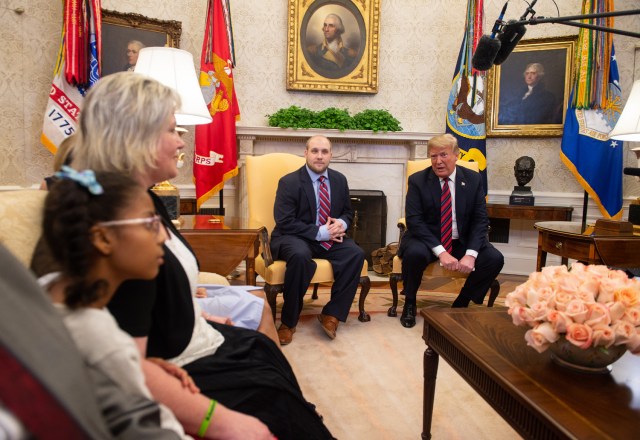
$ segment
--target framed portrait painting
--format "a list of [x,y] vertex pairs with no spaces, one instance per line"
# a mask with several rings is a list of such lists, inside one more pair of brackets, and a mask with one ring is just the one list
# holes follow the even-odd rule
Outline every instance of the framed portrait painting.
[[574,59],[577,41],[577,36],[524,40],[520,42],[502,65],[495,65],[487,75],[486,130],[488,137],[512,137],[516,136],[541,137],[561,136],[574,73]]
[[378,47],[380,0],[289,0],[287,90],[356,93],[377,93],[378,85]]
[[102,75],[105,76],[120,71],[133,70],[137,57],[138,51],[143,47],[163,46],[172,47],[179,47],[181,32],[181,22],[152,19],[139,14],[113,11],[102,9]]

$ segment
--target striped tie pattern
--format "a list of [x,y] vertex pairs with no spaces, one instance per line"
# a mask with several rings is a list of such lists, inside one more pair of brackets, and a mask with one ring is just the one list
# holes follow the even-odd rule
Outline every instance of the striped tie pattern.
[[[318,225],[321,226],[326,224],[330,214],[330,207],[331,205],[328,188],[326,182],[325,183],[326,177],[321,175],[319,179],[320,183],[318,193],[319,212],[318,213]],[[328,250],[332,247],[333,243],[332,241],[324,241],[320,242],[321,246]]]
[[441,241],[443,246],[448,253],[452,254],[452,211],[451,194],[448,182],[449,182],[450,178],[444,178],[443,183],[441,197]]

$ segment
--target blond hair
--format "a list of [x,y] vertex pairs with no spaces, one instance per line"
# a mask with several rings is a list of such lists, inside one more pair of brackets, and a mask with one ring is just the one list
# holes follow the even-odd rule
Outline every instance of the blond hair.
[[436,136],[432,138],[428,141],[427,148],[427,153],[429,154],[433,148],[443,148],[450,147],[452,152],[457,155],[459,154],[459,148],[457,140],[454,136],[449,133],[444,134]]
[[73,161],[74,167],[81,169],[91,168],[95,171],[114,171],[126,173],[136,176],[144,176],[156,167],[157,150],[164,126],[180,105],[179,95],[172,89],[151,78],[132,72],[118,72],[100,79],[87,94],[79,119],[79,129],[74,142]]

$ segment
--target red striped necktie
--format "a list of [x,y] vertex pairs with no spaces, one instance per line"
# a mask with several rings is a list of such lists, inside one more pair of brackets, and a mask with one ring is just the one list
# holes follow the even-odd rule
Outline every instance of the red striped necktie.
[[[326,182],[325,183],[326,177],[324,176],[319,177],[320,185],[319,183],[318,198],[319,207],[318,218],[318,225],[321,226],[326,224],[330,214],[330,207],[331,205],[328,188]],[[324,241],[320,242],[321,246],[328,250],[332,247],[334,241]]]
[[448,182],[450,180],[448,177],[443,179],[443,183],[441,197],[441,242],[446,251],[450,254],[452,253],[452,211],[451,194]]

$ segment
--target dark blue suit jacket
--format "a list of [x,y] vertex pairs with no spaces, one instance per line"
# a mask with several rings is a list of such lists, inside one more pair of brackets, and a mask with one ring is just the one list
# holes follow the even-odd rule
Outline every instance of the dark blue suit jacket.
[[[439,179],[430,167],[409,177],[406,201],[406,215],[407,231],[402,239],[399,253],[402,257],[402,251],[412,239],[420,241],[432,249],[441,244],[440,231],[440,205],[441,189]],[[456,166],[455,199],[455,211],[460,242],[468,249],[479,251],[488,243],[487,235],[489,223],[486,209],[484,191],[480,174],[464,167]]]
[[[272,252],[277,256],[279,242],[278,238],[288,235],[292,235],[311,242],[315,242],[319,227],[316,223],[316,215],[317,211],[316,198],[312,182],[305,165],[296,171],[282,177],[279,182],[274,205],[274,217],[276,225],[272,234]],[[330,216],[344,220],[348,228],[353,218],[353,213],[350,201],[348,183],[344,175],[332,169],[328,169],[331,200],[331,209]]]

